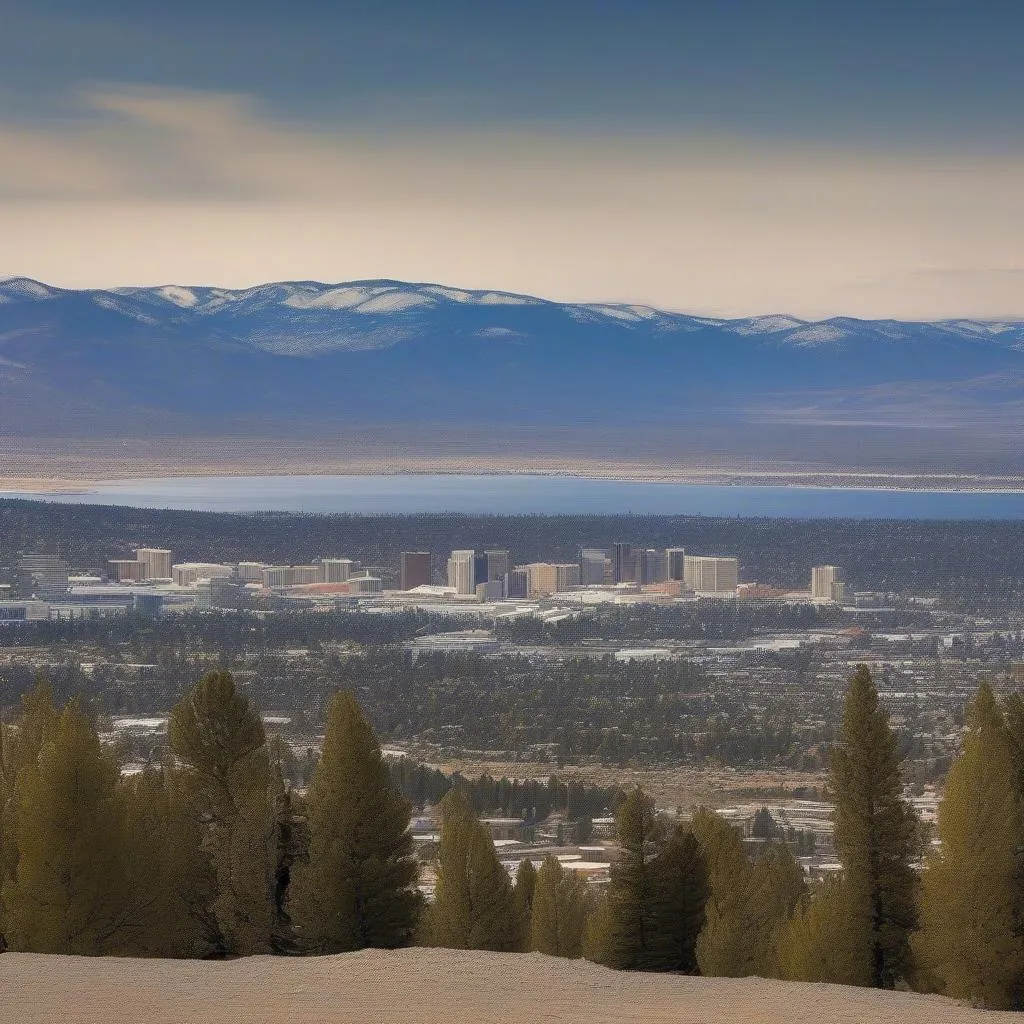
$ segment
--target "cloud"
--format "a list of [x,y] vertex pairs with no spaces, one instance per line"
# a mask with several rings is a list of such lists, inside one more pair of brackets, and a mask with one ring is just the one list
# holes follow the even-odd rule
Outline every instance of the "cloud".
[[77,92],[61,116],[29,124],[0,120],[0,216],[5,229],[0,274],[28,274],[71,286],[177,281],[231,285],[285,277],[336,280],[385,275],[573,299],[625,301],[725,315],[771,312],[917,317],[1007,314],[1019,305],[1019,241],[1024,225],[1024,157],[885,152],[693,135],[568,135],[551,132],[362,131],[270,117],[244,94],[95,83]]

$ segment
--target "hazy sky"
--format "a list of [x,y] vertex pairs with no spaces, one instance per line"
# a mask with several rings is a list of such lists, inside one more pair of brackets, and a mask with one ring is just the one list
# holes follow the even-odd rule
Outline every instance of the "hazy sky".
[[705,312],[926,317],[1024,315],[1024,6],[1011,1],[843,0],[521,0],[517,3],[387,0],[376,3],[207,0],[0,0],[0,276],[22,274],[70,286],[163,283],[242,285],[273,279],[397,278],[530,292],[554,298],[632,301]]

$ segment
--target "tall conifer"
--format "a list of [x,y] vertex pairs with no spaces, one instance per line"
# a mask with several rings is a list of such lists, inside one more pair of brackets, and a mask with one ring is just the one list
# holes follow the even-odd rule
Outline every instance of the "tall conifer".
[[705,909],[708,897],[708,875],[706,863],[699,843],[691,831],[677,826],[660,846],[657,854],[648,865],[647,928],[647,948],[638,966],[645,970],[692,974],[697,972],[696,944],[705,922]]
[[581,957],[588,906],[586,883],[576,872],[564,868],[554,856],[548,854],[537,874],[531,921],[531,949],[548,955],[574,959]]
[[763,937],[758,934],[753,902],[754,898],[752,866],[744,849],[740,833],[714,812],[702,808],[694,816],[690,826],[700,845],[707,865],[709,893],[705,913],[705,924],[697,942],[696,953],[701,973],[708,976],[741,977],[756,973],[758,949]]
[[941,848],[931,856],[924,875],[922,890],[922,931],[914,938],[922,980],[946,994],[994,1009],[1013,1009],[1019,997],[1018,984],[1024,969],[1024,946],[1018,921],[1019,891],[1018,848],[1022,831],[1021,804],[1014,781],[1013,758],[1005,723],[990,686],[983,682],[971,708],[962,752],[949,771],[937,822]]
[[290,909],[303,947],[323,954],[371,947],[394,948],[408,944],[415,929],[419,898],[415,885],[418,873],[409,830],[410,805],[394,788],[375,735],[353,696],[344,692],[335,697],[330,709],[322,756],[315,770],[307,798],[309,839],[308,859],[296,865]]
[[9,945],[19,951],[95,955],[122,952],[130,909],[125,883],[122,817],[117,795],[119,771],[116,761],[101,745],[92,722],[75,703],[63,710],[52,738],[44,742],[36,761],[22,768],[17,779],[12,833],[18,856],[13,876],[3,882]]
[[270,765],[262,722],[245,697],[237,692],[229,672],[211,672],[173,709],[169,724],[169,744],[181,767],[193,801],[193,811],[203,828],[202,844],[216,877],[217,889],[210,910],[220,932],[216,943],[222,953],[246,955],[269,952],[275,923],[274,898],[277,839],[276,805],[278,780]]
[[890,989],[911,972],[910,934],[917,921],[916,903],[918,880],[911,864],[918,851],[917,821],[911,808],[903,799],[896,741],[867,667],[861,664],[849,682],[839,742],[831,761],[830,786],[835,804],[835,846],[842,864],[852,917],[848,924],[862,959],[857,974],[861,984]]
[[442,820],[435,900],[430,912],[430,940],[434,945],[451,948],[513,951],[521,947],[522,937],[511,880],[498,860],[492,839],[486,827],[477,820],[463,791],[456,787],[442,801]]

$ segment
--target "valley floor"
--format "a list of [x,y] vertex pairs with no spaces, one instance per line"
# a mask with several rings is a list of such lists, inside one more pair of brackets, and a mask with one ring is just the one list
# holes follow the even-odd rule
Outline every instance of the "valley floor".
[[976,1010],[938,997],[756,979],[708,979],[616,972],[586,962],[561,960],[534,954],[500,954],[429,949],[411,949],[395,952],[372,951],[317,958],[257,957],[227,962],[96,959],[6,953],[0,959],[0,1016],[20,1024],[71,1022],[78,1024],[321,1024],[488,1024],[557,1022],[595,1024],[756,1024],[955,1024],[974,1021],[991,1023],[1017,1016]]

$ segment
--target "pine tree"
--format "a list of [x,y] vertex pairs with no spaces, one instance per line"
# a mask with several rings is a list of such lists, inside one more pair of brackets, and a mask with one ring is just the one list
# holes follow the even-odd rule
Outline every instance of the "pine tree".
[[699,843],[707,865],[709,894],[705,910],[705,924],[697,942],[696,951],[700,972],[707,976],[741,977],[756,973],[758,950],[765,937],[758,934],[753,902],[753,868],[744,850],[740,833],[715,813],[702,808],[693,817],[691,828]]
[[782,931],[808,893],[803,871],[786,844],[772,841],[753,865],[751,876],[751,915],[753,922],[752,933],[755,939],[752,968],[754,973],[763,977],[777,977],[779,972],[777,950]]
[[707,866],[699,843],[692,832],[677,825],[648,866],[649,887],[647,900],[648,940],[647,949],[638,966],[645,970],[692,974],[697,972],[696,943],[705,921],[705,908],[708,896]]
[[925,983],[952,997],[995,1009],[1013,1009],[1018,996],[1017,987],[1024,969],[1024,944],[1018,926],[1018,846],[1022,832],[1021,802],[1014,781],[1013,757],[1005,722],[989,684],[983,683],[970,710],[962,754],[948,772],[944,798],[939,810],[938,831],[942,847],[929,859],[922,886],[922,929],[915,938],[921,976]]
[[518,919],[520,923],[521,937],[521,949],[530,950],[532,911],[537,879],[537,870],[530,858],[523,858],[518,865],[514,887],[514,893]]
[[351,694],[337,694],[330,708],[322,756],[315,771],[308,795],[309,846],[307,859],[296,866],[290,910],[304,947],[319,953],[334,953],[370,947],[393,948],[409,944],[415,929],[420,897],[415,887],[418,873],[409,830],[410,805],[394,788],[375,734]]
[[17,780],[12,832],[17,854],[14,876],[4,882],[4,896],[10,947],[21,951],[92,955],[120,952],[130,911],[126,897],[122,821],[117,796],[119,769],[113,757],[102,748],[93,724],[75,703],[62,711],[53,736],[43,744],[36,763],[22,767]]
[[564,869],[555,856],[548,855],[538,871],[531,918],[531,949],[548,955],[574,959],[581,958],[588,907],[586,882],[573,871]]
[[245,697],[237,693],[230,672],[209,672],[173,710],[169,721],[169,744],[180,765],[193,802],[193,812],[203,828],[202,845],[218,883],[209,912],[218,929],[217,945],[222,953],[244,955],[269,952],[275,923],[274,897],[277,844],[276,801],[278,797],[277,778],[270,765],[262,722]]
[[853,974],[861,985],[890,988],[911,972],[910,935],[917,921],[916,902],[918,881],[911,864],[918,850],[917,823],[912,810],[903,800],[896,741],[866,665],[860,665],[849,684],[838,745],[832,756],[830,786],[836,806],[834,843],[842,864],[851,917],[846,926],[852,933],[860,962]]
[[435,901],[430,914],[430,940],[433,945],[450,948],[513,951],[519,948],[522,940],[511,879],[498,860],[491,837],[486,827],[477,820],[462,789],[456,787],[442,801],[442,820]]
[[646,860],[648,852],[659,833],[653,801],[638,787],[630,793],[619,807],[616,819],[616,829],[621,852],[617,863],[613,865],[608,896],[606,941],[607,947],[601,954],[601,962],[619,969],[637,969],[647,954],[650,937],[647,932],[649,883]]
[[848,927],[851,916],[851,902],[845,880],[838,876],[830,876],[809,896],[801,900],[790,919],[781,929],[777,943],[776,962],[778,975],[785,980],[863,985],[863,952],[856,933]]
[[201,831],[190,815],[171,769],[148,769],[123,781],[118,794],[123,808],[125,863],[125,894],[129,904],[123,952],[141,956],[178,957],[205,957],[212,952],[216,932],[203,912],[215,895],[216,878],[201,848]]
[[22,696],[20,714],[15,723],[10,725],[0,723],[0,953],[7,947],[6,935],[8,926],[3,893],[6,884],[13,883],[17,868],[18,850],[15,835],[17,782],[22,769],[37,764],[41,749],[55,734],[59,716],[53,702],[51,687],[44,677],[39,676],[33,689]]

